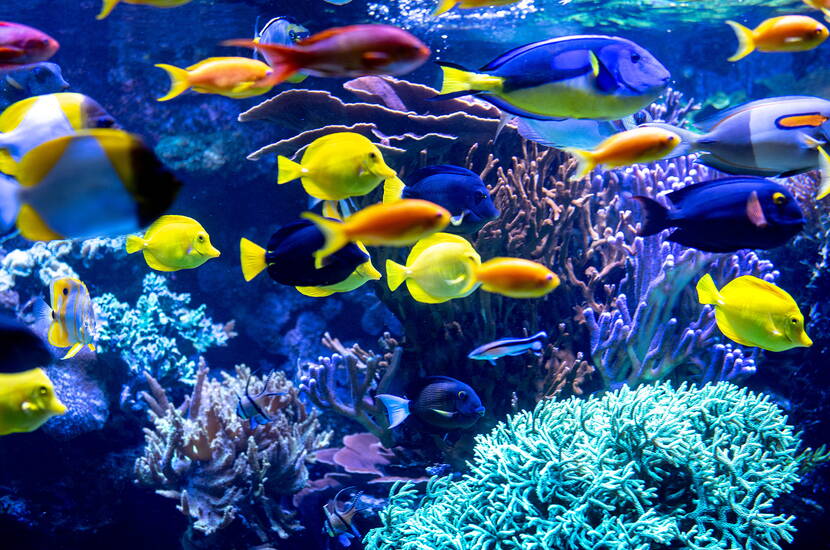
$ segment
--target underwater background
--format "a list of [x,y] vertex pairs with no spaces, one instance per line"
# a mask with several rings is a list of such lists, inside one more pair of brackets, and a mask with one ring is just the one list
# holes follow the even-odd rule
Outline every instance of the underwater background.
[[[100,0],[0,0],[0,19],[35,27],[61,42],[51,60],[62,72],[0,81],[0,110],[30,96],[69,91],[93,97],[124,129],[141,136],[184,185],[169,213],[196,218],[221,254],[195,269],[159,272],[126,251],[124,237],[31,242],[12,232],[0,242],[0,310],[45,337],[49,323],[35,315],[34,300],[49,299],[50,282],[72,276],[85,282],[99,318],[96,348],[62,361],[60,348],[45,370],[67,412],[31,432],[0,436],[0,549],[344,548],[504,549],[511,548],[829,548],[830,471],[823,445],[830,443],[830,284],[825,286],[830,232],[829,202],[814,199],[821,175],[815,171],[775,180],[791,191],[805,215],[804,229],[783,247],[710,253],[637,232],[644,219],[633,195],[651,195],[724,175],[685,156],[594,171],[586,178],[571,180],[577,165],[570,154],[525,140],[512,122],[500,130],[500,110],[482,101],[430,100],[442,86],[438,59],[476,69],[516,46],[560,36],[603,33],[636,41],[672,73],[667,89],[635,118],[688,127],[727,108],[768,97],[802,95],[830,98],[827,45],[798,53],[754,54],[734,64],[726,60],[737,44],[727,18],[752,26],[771,16],[822,13],[796,1],[528,1],[432,16],[430,0],[353,1],[340,6],[321,1],[196,0],[172,10],[124,3],[99,21]],[[276,185],[278,154],[290,157],[334,126],[347,127],[381,144],[385,160],[404,181],[425,165],[454,164],[479,173],[501,215],[467,237],[483,260],[504,256],[532,259],[557,273],[560,286],[547,295],[525,300],[482,291],[441,304],[418,303],[404,288],[391,291],[385,279],[326,297],[308,297],[263,275],[246,283],[240,268],[240,237],[262,244],[309,208],[309,196],[300,184]],[[383,23],[406,29],[430,48],[432,59],[406,75],[323,78],[280,84],[264,95],[240,99],[191,92],[159,103],[171,80],[155,63],[184,67],[217,55],[251,56],[251,49],[220,46],[225,39],[251,38],[269,19],[287,15],[313,33],[348,24]],[[778,353],[736,344],[717,330],[713,307],[699,304],[694,284],[709,272],[719,288],[737,276],[752,275],[787,289],[803,314],[812,345]],[[376,394],[408,395],[425,376],[446,376],[470,386],[487,411],[471,426],[441,430],[416,417],[393,429]],[[472,349],[496,339],[527,337],[546,331],[542,349],[488,363],[467,358]],[[242,399],[270,394],[261,427],[236,410]],[[373,264],[383,273],[387,258],[405,264],[408,248],[370,248]],[[381,199],[378,189],[350,206],[358,209]]]

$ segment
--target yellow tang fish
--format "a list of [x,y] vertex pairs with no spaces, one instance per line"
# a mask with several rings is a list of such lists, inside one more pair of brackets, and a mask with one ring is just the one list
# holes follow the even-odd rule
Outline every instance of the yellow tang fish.
[[65,414],[67,410],[55,394],[53,385],[43,369],[37,368],[26,371],[10,374],[0,373],[0,435],[33,431],[37,429],[53,416]]
[[592,151],[586,151],[567,147],[565,151],[575,156],[579,163],[575,174],[572,179],[579,179],[586,176],[592,169],[599,165],[610,167],[619,167],[639,163],[651,162],[661,159],[681,143],[681,138],[675,133],[666,129],[654,127],[640,127],[615,134],[604,140]]
[[114,237],[140,230],[162,215],[171,205],[181,185],[140,138],[116,129],[95,129],[53,139],[36,147],[24,156],[18,168],[19,184],[4,176],[0,178],[0,226],[9,226],[15,222],[23,238],[34,241],[46,241],[66,239],[86,239],[96,237]]
[[[373,265],[370,259],[359,266],[344,280],[338,283],[324,286],[295,286],[296,290],[307,296],[314,297],[325,297],[337,293],[349,292],[358,288],[370,280],[379,280],[382,275]],[[366,248],[361,242],[354,243],[365,253],[368,255]]]
[[96,17],[96,19],[101,20],[107,17],[120,2],[136,5],[147,5],[162,8],[171,8],[184,5],[190,2],[192,0],[103,0],[102,10]]
[[185,69],[166,64],[156,64],[155,66],[166,71],[171,81],[170,91],[164,96],[157,99],[161,102],[171,100],[191,88],[198,93],[215,94],[233,98],[247,98],[267,93],[274,85],[272,77],[273,71],[270,66],[259,60],[241,57],[212,57],[199,62]]
[[407,246],[427,236],[444,229],[449,223],[451,215],[445,208],[430,202],[418,199],[403,199],[395,202],[372,205],[353,214],[340,223],[309,212],[304,213],[301,217],[310,220],[320,229],[325,239],[325,245],[315,253],[315,264],[318,269],[323,266],[326,258],[351,242],[358,241],[371,246]]
[[727,61],[734,62],[740,60],[756,50],[763,52],[793,52],[810,50],[818,46],[828,38],[828,29],[822,24],[808,16],[794,15],[786,15],[765,20],[754,29],[750,29],[734,21],[726,21],[736,34],[739,43],[737,51]]
[[339,132],[326,135],[313,141],[306,149],[299,164],[283,156],[278,157],[278,184],[283,184],[299,178],[305,190],[310,196],[327,201],[338,201],[351,197],[367,195],[384,180],[384,202],[389,202],[400,198],[404,185],[394,170],[386,164],[379,148],[367,138],[359,134],[350,132]]
[[450,10],[456,6],[461,9],[469,9],[492,6],[502,6],[512,4],[517,2],[520,0],[440,0],[439,5],[433,13],[433,17],[444,13]]
[[560,282],[558,276],[541,264],[528,260],[518,258],[498,257],[483,263],[476,272],[476,278],[482,285],[483,290],[515,298],[534,298],[544,296],[559,286]]
[[480,257],[469,242],[461,236],[445,233],[437,233],[417,242],[411,251],[404,266],[390,260],[386,261],[387,280],[390,290],[394,291],[405,281],[412,297],[417,301],[424,303],[442,303],[455,298],[465,297],[472,293],[478,286],[475,276],[476,271],[481,264]]
[[200,266],[210,259],[220,257],[220,251],[213,247],[208,234],[198,221],[188,217],[175,215],[165,215],[156,220],[147,230],[143,238],[135,235],[128,236],[126,240],[126,253],[131,254],[141,250],[149,267],[158,271],[175,271],[183,269],[192,269]]
[[51,323],[48,333],[48,342],[54,346],[62,348],[71,347],[62,359],[73,358],[85,345],[94,352],[95,344],[96,318],[92,302],[86,285],[78,279],[72,278],[61,278],[53,281],[50,286],[51,308],[40,299],[36,305],[38,317],[49,319]]
[[0,171],[13,176],[17,175],[17,165],[26,154],[39,145],[55,138],[71,135],[78,130],[96,128],[109,128],[118,126],[115,121],[95,100],[82,94],[74,93],[55,93],[28,98],[17,102],[4,109],[0,117]]
[[752,276],[741,276],[731,281],[718,291],[711,276],[706,274],[698,282],[696,286],[699,302],[715,306],[715,317],[718,326],[726,337],[742,345],[760,348],[771,351],[783,351],[797,347],[809,347],[813,343],[805,331],[804,318],[793,298],[784,290],[762,279]]

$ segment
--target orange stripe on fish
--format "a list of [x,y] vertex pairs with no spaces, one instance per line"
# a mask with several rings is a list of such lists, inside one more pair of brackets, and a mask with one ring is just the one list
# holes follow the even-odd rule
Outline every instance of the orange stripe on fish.
[[828,120],[828,117],[823,115],[820,113],[804,113],[802,114],[786,115],[778,118],[775,122],[776,126],[781,129],[795,129],[809,127],[819,127]]

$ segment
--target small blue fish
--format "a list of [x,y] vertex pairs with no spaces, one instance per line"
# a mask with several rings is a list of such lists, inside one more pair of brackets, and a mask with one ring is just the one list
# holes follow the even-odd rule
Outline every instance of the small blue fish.
[[[273,44],[278,45],[291,46],[306,39],[310,36],[309,30],[305,27],[299,24],[292,18],[285,16],[282,16],[273,18],[267,22],[263,28],[255,33],[254,42],[260,44]],[[306,74],[298,73],[288,78],[286,81],[292,83],[299,83],[303,81],[307,78]],[[259,50],[254,49],[254,58],[264,61],[270,65],[269,58],[262,55]]]
[[353,539],[359,540],[362,538],[360,533],[354,525],[354,516],[367,508],[358,508],[355,504],[363,493],[358,491],[343,508],[338,508],[338,503],[340,494],[354,487],[347,487],[340,490],[334,498],[322,507],[325,516],[323,532],[332,538],[336,538],[341,545],[345,547],[350,547]]
[[484,360],[489,361],[492,365],[496,365],[496,359],[507,356],[517,356],[529,352],[541,356],[544,343],[548,337],[545,331],[541,331],[531,337],[523,338],[507,338],[494,341],[481,346],[469,353],[468,358],[476,360]]
[[266,392],[266,388],[256,396],[251,396],[249,392],[251,377],[249,376],[246,383],[245,392],[244,396],[238,396],[237,415],[244,420],[249,420],[251,430],[262,425],[266,425],[274,420],[265,411],[262,404],[264,400],[276,396],[285,395],[285,392]]
[[388,394],[379,394],[375,397],[386,406],[390,429],[401,424],[411,414],[427,424],[445,430],[469,428],[485,413],[485,409],[475,391],[467,384],[446,376],[431,376],[419,380],[411,389],[412,400]]
[[495,206],[485,184],[477,174],[465,168],[451,165],[435,165],[422,168],[408,178],[402,194],[403,198],[421,199],[429,201],[444,207],[452,214],[451,223],[446,229],[448,233],[474,233],[486,223],[498,217],[501,213]]

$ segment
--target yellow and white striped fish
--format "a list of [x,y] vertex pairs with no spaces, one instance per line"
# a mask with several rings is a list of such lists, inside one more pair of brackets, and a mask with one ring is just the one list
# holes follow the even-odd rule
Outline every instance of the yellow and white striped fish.
[[62,359],[67,359],[75,356],[83,346],[87,346],[91,351],[95,351],[95,334],[96,320],[93,305],[86,285],[78,279],[72,278],[62,278],[52,281],[50,286],[51,308],[41,301],[39,315],[49,319],[51,323],[48,333],[48,342],[54,346],[63,348],[71,347]]

